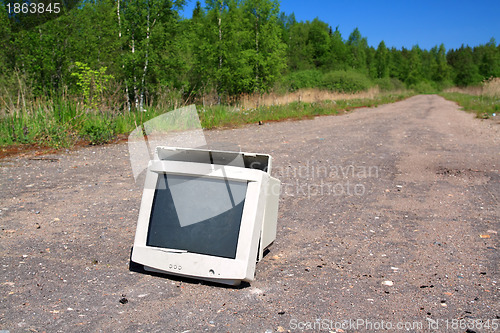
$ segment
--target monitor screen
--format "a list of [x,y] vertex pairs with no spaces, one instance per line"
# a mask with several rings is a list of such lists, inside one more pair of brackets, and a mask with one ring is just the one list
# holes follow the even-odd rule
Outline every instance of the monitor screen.
[[148,246],[186,251],[188,252],[235,259],[244,203],[248,185],[246,181],[239,181],[162,173],[158,177],[152,205],[146,244]]

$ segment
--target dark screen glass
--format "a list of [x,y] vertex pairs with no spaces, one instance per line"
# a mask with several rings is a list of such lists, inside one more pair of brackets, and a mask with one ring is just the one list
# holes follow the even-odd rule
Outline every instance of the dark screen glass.
[[147,246],[181,250],[185,250],[189,252],[235,259],[240,227],[247,186],[247,182],[240,182],[228,180],[166,174],[159,174],[153,201],[147,239]]

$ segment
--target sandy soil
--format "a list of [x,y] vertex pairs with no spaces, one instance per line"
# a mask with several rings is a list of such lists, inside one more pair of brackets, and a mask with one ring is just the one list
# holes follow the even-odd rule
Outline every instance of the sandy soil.
[[358,110],[342,116],[248,126],[238,129],[206,132],[207,141],[237,143],[243,151],[268,153],[273,156],[273,174],[283,182],[277,238],[269,253],[257,266],[256,281],[238,288],[227,288],[195,281],[129,271],[129,260],[143,184],[134,184],[125,144],[83,148],[76,151],[43,156],[25,155],[0,160],[0,329],[12,332],[272,332],[316,328],[310,331],[359,332],[380,328],[396,330],[400,322],[409,332],[489,332],[500,323],[499,268],[500,127],[495,121],[480,121],[439,96],[415,96],[394,104]]

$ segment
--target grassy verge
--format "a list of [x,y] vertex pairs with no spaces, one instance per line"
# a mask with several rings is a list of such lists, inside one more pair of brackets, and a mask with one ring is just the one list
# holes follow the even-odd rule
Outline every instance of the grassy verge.
[[163,113],[158,110],[152,109],[145,112],[134,112],[118,114],[86,112],[78,108],[77,104],[66,101],[61,101],[47,103],[44,107],[37,107],[10,115],[5,115],[0,118],[0,147],[26,144],[30,145],[35,144],[42,147],[61,148],[70,147],[83,141],[93,144],[102,144],[112,141],[117,135],[130,133],[138,125]]
[[221,106],[204,109],[198,107],[202,127],[206,129],[226,127],[235,127],[250,123],[256,123],[260,121],[277,121],[289,119],[303,119],[323,115],[334,115],[360,107],[375,107],[382,104],[392,103],[409,97],[411,93],[403,93],[399,94],[387,94],[368,99],[358,99],[312,102],[314,103],[293,102],[285,105],[263,106],[248,110],[225,106]]
[[446,99],[456,102],[466,111],[470,112],[475,113],[477,117],[482,119],[486,119],[490,117],[495,113],[500,113],[500,97],[484,95],[471,95],[463,93],[455,92],[443,92],[443,93],[438,94]]
[[[77,105],[69,101],[57,101],[12,114],[7,114],[0,118],[0,147],[4,147],[35,144],[44,147],[60,148],[69,147],[83,141],[93,144],[102,144],[111,141],[121,134],[128,134],[139,125],[165,112],[163,109],[150,108],[145,112],[118,113],[114,114],[89,112],[79,109]],[[197,107],[202,127],[206,129],[229,127],[235,127],[250,123],[256,123],[260,121],[278,121],[288,119],[300,119],[323,115],[333,115],[360,107],[372,107],[401,100],[412,95],[409,93],[402,94],[385,94],[368,99],[359,99],[328,101],[312,103],[295,102],[286,105],[264,106],[252,109],[237,108],[228,106]]]

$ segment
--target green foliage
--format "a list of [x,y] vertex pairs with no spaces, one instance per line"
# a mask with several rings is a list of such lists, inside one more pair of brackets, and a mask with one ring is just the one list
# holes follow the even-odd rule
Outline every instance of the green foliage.
[[437,89],[436,85],[431,82],[427,81],[419,81],[414,84],[409,86],[411,87],[409,88],[420,94],[431,94],[436,93],[438,89]]
[[462,46],[459,50],[451,50],[447,55],[447,60],[450,65],[454,68],[454,82],[459,86],[465,86],[469,85],[478,84],[482,79],[479,73],[478,66],[474,61],[473,51],[470,47],[466,47]]
[[397,91],[401,91],[406,89],[406,87],[403,82],[399,81],[397,78],[393,78],[385,77],[386,78],[377,79],[373,82],[379,87],[380,91],[384,92]]
[[328,90],[341,92],[352,93],[366,90],[370,88],[371,84],[370,80],[363,74],[358,72],[350,71],[334,71],[325,74],[322,79],[321,87]]
[[349,52],[347,56],[347,62],[350,68],[360,72],[367,72],[367,59],[368,47],[367,38],[362,36],[358,28],[355,28],[349,37],[346,43]]
[[79,62],[75,62],[76,67],[78,68],[78,72],[73,73],[72,75],[78,78],[77,84],[80,88],[83,95],[84,103],[84,107],[91,109],[96,109],[101,101],[102,94],[106,88],[106,83],[114,77],[111,75],[106,75],[105,73],[107,69],[106,67],[102,67],[97,70],[92,70],[87,64]]
[[298,71],[290,73],[284,77],[282,81],[284,86],[285,86],[287,91],[295,91],[299,89],[319,87],[321,84],[323,77],[323,73],[318,70],[313,69],[309,70]]
[[287,58],[288,62],[288,68],[292,71],[297,71],[306,70],[314,68],[314,66],[311,55],[312,51],[311,49],[311,45],[308,41],[310,28],[310,22],[299,22],[292,25],[289,30],[289,39],[287,40],[288,50]]
[[375,56],[375,65],[374,63],[375,71],[375,77],[378,78],[384,78],[388,76],[389,74],[389,53],[385,45],[384,41],[381,41],[378,46]]
[[80,134],[85,140],[89,141],[91,145],[96,145],[103,144],[109,142],[113,138],[115,134],[113,130],[112,126],[109,120],[105,118],[104,119],[95,117],[87,119],[81,130]]
[[348,67],[347,62],[348,50],[346,44],[343,39],[338,27],[330,34],[329,50],[326,56],[325,70],[346,70]]
[[311,59],[315,67],[324,67],[324,66],[328,59],[327,55],[329,50],[329,44],[330,40],[329,31],[329,27],[326,23],[321,21],[317,17],[311,22],[308,37],[308,43],[310,47],[311,53]]
[[[0,7],[0,144],[37,142],[53,146],[68,145],[82,137],[94,143],[106,142],[117,133],[126,133],[134,128],[131,124],[138,123],[187,101],[235,101],[240,95],[270,92],[288,92],[303,88],[319,88],[347,92],[363,91],[375,83],[384,92],[410,87],[421,94],[438,91],[454,85],[476,85],[491,77],[500,77],[500,45],[493,39],[484,45],[447,50],[441,45],[426,51],[415,46],[410,49],[388,48],[383,41],[375,48],[368,45],[367,40],[356,27],[345,40],[340,32],[319,19],[299,23],[293,14],[280,13],[280,0],[208,0],[195,6],[192,18],[181,18],[180,11],[185,4],[185,0],[107,0],[78,2],[69,0],[59,16],[53,15],[49,21],[44,17],[8,17],[4,5]],[[88,114],[72,101],[82,97],[84,108],[101,110],[99,117],[92,112]],[[222,110],[213,110],[211,118],[215,124],[223,114]]]

